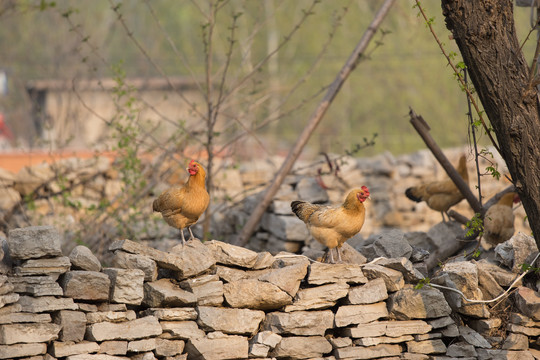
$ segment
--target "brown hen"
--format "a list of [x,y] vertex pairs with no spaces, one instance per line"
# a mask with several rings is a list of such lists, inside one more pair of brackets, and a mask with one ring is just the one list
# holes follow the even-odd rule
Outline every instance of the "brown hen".
[[182,243],[185,244],[183,229],[187,227],[193,241],[194,237],[190,227],[196,223],[201,215],[205,212],[209,204],[209,195],[205,187],[205,181],[206,173],[203,167],[199,163],[192,160],[187,169],[189,173],[189,177],[185,185],[173,187],[163,192],[153,203],[153,211],[161,213],[167,224],[180,230]]

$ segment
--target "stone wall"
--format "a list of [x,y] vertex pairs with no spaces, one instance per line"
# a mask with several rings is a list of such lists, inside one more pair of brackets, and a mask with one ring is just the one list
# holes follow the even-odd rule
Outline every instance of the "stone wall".
[[[197,240],[162,251],[128,240],[115,240],[108,249],[114,253],[113,267],[103,268],[95,256],[84,246],[76,246],[67,257],[61,252],[61,234],[51,225],[12,229],[3,243],[0,282],[0,358],[85,360],[154,359],[373,359],[540,359],[540,295],[535,290],[537,278],[524,278],[510,296],[493,303],[468,303],[455,293],[425,285],[418,290],[413,287],[423,276],[421,272],[423,258],[410,246],[391,247],[383,235],[378,240],[377,251],[393,251],[396,256],[372,259],[368,264],[365,257],[346,244],[344,248],[344,264],[323,264],[300,254],[256,252],[214,240],[203,244]],[[519,264],[531,255],[534,242],[529,236],[518,234],[502,245],[498,261],[456,261],[446,264],[431,282],[461,290],[469,299],[491,299],[508,288],[519,270]]]

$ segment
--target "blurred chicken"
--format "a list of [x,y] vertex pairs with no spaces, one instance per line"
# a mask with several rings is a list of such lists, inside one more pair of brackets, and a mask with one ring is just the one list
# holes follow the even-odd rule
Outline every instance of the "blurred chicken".
[[203,167],[192,159],[187,170],[189,173],[189,177],[186,183],[182,186],[175,186],[163,192],[153,203],[153,211],[161,213],[167,224],[180,230],[182,243],[185,244],[183,229],[187,227],[193,241],[194,237],[190,227],[195,224],[208,207],[209,201],[209,195],[205,187],[205,181],[206,173]]
[[484,219],[484,240],[491,245],[496,245],[510,239],[514,233],[514,221],[515,217],[512,208],[514,203],[520,202],[519,196],[514,192],[509,192],[501,197],[498,202],[490,207],[486,212]]
[[370,194],[367,186],[362,186],[361,189],[356,189],[351,191],[341,206],[328,206],[313,204],[302,201],[294,201],[290,204],[292,210],[298,218],[305,222],[312,236],[318,241],[329,248],[331,262],[334,263],[334,258],[332,253],[332,249],[336,249],[339,261],[342,261],[340,249],[343,244],[350,238],[357,234],[361,229],[364,223],[365,217],[365,212],[364,201],[369,198]]
[[[464,198],[462,194],[451,179],[449,178],[439,181],[435,181],[406,189],[405,194],[411,200],[418,202],[425,201],[431,209],[441,212],[444,222],[445,220],[444,213],[447,213],[448,209],[459,202]],[[462,155],[459,160],[457,171],[466,183],[468,183],[468,174],[465,155]]]

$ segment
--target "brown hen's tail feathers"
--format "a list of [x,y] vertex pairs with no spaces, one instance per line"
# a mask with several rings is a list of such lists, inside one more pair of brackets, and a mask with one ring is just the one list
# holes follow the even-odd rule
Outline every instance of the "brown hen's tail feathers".
[[415,192],[415,188],[413,187],[411,187],[406,189],[405,194],[410,200],[417,202],[421,202],[423,199],[418,195],[413,192]]
[[294,201],[292,202],[291,203],[291,208],[293,212],[297,217],[301,218],[301,212],[302,204],[306,203],[303,201]]

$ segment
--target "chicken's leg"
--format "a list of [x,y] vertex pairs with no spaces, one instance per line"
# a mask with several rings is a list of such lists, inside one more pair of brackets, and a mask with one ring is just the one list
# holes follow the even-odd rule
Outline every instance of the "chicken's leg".
[[338,255],[338,259],[339,263],[342,263],[341,250],[339,247],[337,247],[335,248]]
[[182,243],[184,246],[186,242],[185,241],[183,230],[184,229],[180,229],[181,239],[182,239]]
[[190,240],[194,240],[195,238],[191,230],[191,227],[188,227],[189,232],[191,236]]
[[334,264],[335,263],[333,255],[332,248],[328,248],[328,252],[330,256],[330,263]]

